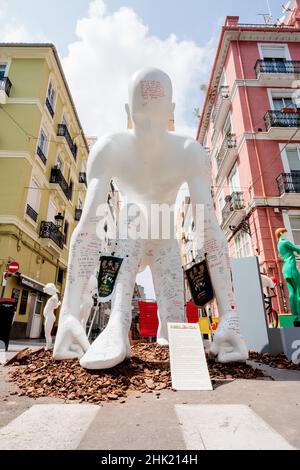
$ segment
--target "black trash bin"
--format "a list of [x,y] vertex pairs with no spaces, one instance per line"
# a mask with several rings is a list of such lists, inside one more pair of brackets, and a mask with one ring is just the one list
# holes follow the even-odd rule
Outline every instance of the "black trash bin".
[[5,343],[6,351],[8,350],[9,343],[11,330],[16,308],[16,299],[7,299],[1,298],[0,301],[0,340]]

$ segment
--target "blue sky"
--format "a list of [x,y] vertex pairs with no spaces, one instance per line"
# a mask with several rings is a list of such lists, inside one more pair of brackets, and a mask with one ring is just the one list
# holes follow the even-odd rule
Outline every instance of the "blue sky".
[[[227,15],[240,15],[242,22],[260,22],[262,18],[258,14],[267,12],[267,0],[253,0],[249,1],[237,0],[218,0],[214,2],[199,0],[107,0],[107,5],[110,12],[116,11],[123,6],[128,6],[133,8],[149,27],[152,34],[164,39],[172,32],[182,38],[192,38],[200,45],[206,42]],[[9,0],[9,16],[22,20],[29,30],[33,30],[55,42],[62,55],[66,53],[68,44],[74,40],[76,23],[78,19],[84,16],[88,9],[90,0]],[[281,16],[281,0],[269,0],[275,18]],[[2,1],[0,0],[0,11]]]

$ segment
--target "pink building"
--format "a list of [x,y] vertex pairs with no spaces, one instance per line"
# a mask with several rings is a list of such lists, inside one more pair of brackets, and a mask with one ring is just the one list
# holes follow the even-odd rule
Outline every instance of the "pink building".
[[[228,17],[222,31],[199,126],[197,138],[208,150],[211,158],[214,200],[218,218],[227,236],[232,257],[259,256],[262,270],[282,281],[282,264],[277,252],[277,245],[274,233],[277,228],[284,226],[288,229],[290,240],[300,246],[300,96],[297,100],[297,87],[300,95],[300,0],[294,1],[283,25],[249,25],[239,24],[239,17]],[[279,295],[278,300],[282,306],[282,299]]]

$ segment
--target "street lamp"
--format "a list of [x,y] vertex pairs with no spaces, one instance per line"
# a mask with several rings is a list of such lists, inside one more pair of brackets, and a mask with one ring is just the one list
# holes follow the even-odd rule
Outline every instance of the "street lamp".
[[60,213],[59,213],[55,216],[55,220],[56,226],[58,230],[62,229],[63,224],[64,220],[64,216]]

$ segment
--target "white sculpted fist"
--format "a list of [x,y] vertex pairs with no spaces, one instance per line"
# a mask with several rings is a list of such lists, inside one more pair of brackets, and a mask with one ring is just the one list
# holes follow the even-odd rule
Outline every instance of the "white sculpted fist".
[[70,359],[81,358],[90,346],[86,333],[80,321],[73,316],[69,315],[62,315],[60,321],[55,343],[54,348],[53,355],[54,359],[61,360]]
[[239,362],[245,362],[249,357],[248,349],[244,339],[239,332],[239,320],[237,316],[230,314],[222,318],[214,338],[213,344],[210,349],[210,355],[217,357],[218,362],[222,363]]

